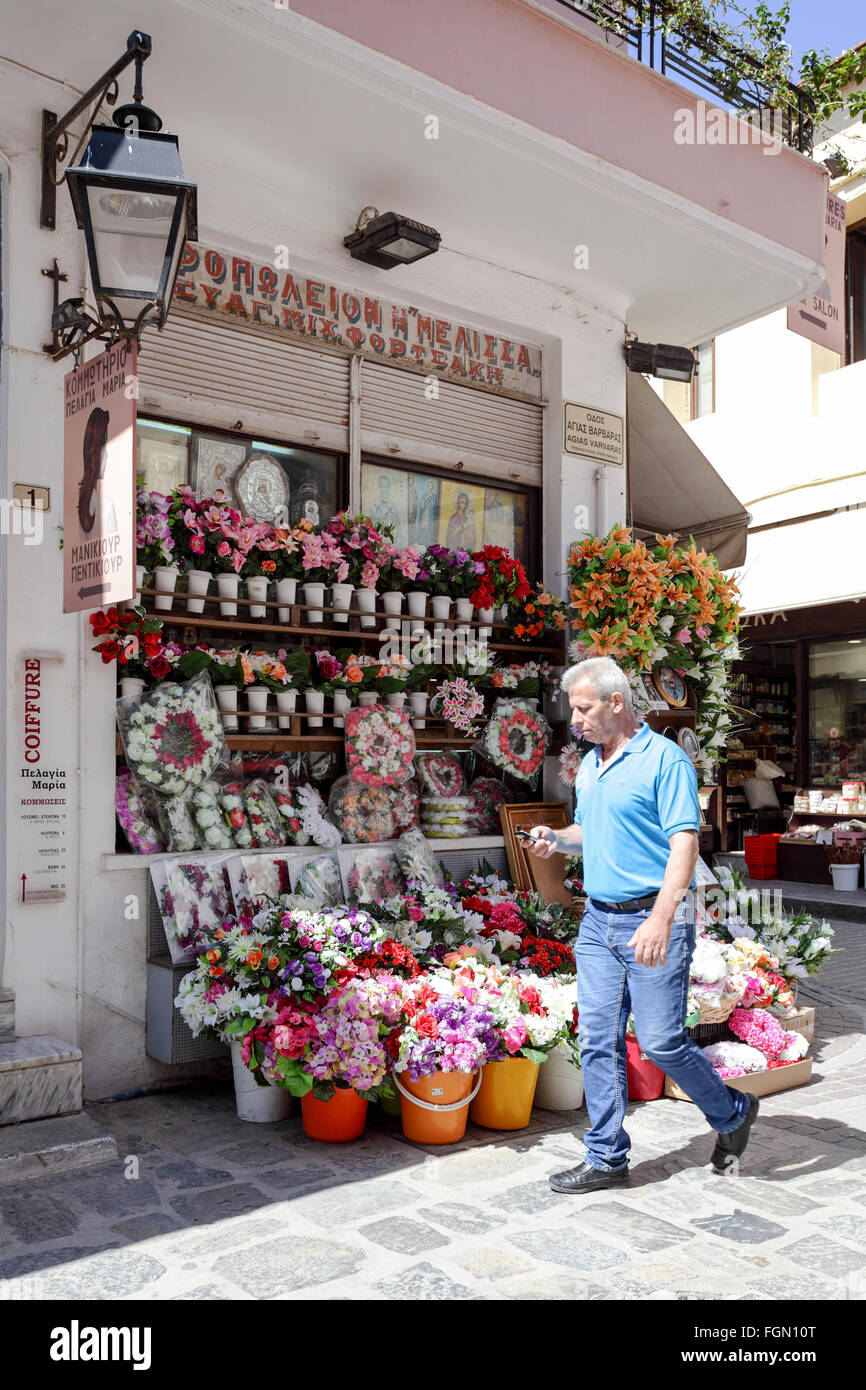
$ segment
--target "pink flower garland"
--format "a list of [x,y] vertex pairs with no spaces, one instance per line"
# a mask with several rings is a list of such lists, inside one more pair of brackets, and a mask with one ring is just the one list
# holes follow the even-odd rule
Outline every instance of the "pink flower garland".
[[795,1035],[784,1030],[778,1020],[765,1009],[734,1009],[728,1020],[728,1024],[731,1029],[744,1043],[757,1049],[770,1058],[779,1059],[781,1054],[795,1041]]

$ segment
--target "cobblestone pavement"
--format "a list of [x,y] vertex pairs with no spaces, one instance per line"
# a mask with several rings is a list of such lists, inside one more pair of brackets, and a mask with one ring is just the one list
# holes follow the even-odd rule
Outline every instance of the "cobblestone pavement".
[[708,1167],[713,1137],[692,1105],[667,1099],[629,1107],[628,1127],[633,1141],[631,1186],[582,1198],[555,1195],[546,1184],[548,1174],[581,1161],[584,1120],[536,1110],[528,1131],[494,1134],[471,1126],[465,1143],[448,1150],[418,1148],[402,1139],[398,1121],[380,1117],[360,1142],[339,1149],[306,1140],[298,1118],[265,1127],[237,1121],[229,1087],[203,1086],[88,1108],[116,1136],[121,1162],[0,1188],[0,1298],[123,1299],[705,1299],[709,1300],[862,1299],[866,1293],[866,1102],[863,1095],[866,926],[838,923],[837,944],[843,946],[804,1000],[819,1007],[813,1084],[765,1099],[738,1179],[718,1178]]

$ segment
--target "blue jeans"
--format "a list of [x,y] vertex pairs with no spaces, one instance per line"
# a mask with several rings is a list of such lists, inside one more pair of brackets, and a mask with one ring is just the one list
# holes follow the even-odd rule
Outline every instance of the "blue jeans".
[[665,966],[639,966],[627,942],[649,915],[649,909],[628,913],[605,913],[587,903],[575,951],[578,985],[579,1033],[586,1100],[591,1127],[584,1137],[587,1164],[606,1172],[626,1168],[631,1140],[623,1126],[627,1102],[626,1055],[625,1037],[628,1014],[633,1011],[635,1031],[642,1051],[681,1087],[701,1110],[716,1133],[725,1133],[738,1127],[749,1111],[749,1096],[726,1086],[685,1030],[689,969],[695,942],[694,909],[681,905],[674,918]]

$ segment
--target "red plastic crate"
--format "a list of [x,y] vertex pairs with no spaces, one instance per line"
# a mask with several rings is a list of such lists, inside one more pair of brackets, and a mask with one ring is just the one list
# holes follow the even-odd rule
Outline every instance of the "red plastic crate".
[[754,879],[761,880],[775,879],[777,876],[777,867],[775,861],[770,865],[755,865],[749,866],[749,876]]

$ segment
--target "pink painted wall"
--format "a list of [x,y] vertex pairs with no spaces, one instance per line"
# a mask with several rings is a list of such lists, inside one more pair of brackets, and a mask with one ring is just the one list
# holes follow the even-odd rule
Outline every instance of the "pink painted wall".
[[826,170],[786,148],[776,155],[765,155],[760,145],[676,145],[674,111],[695,105],[698,98],[628,57],[582,36],[567,20],[563,23],[515,0],[311,0],[292,0],[293,10],[360,43],[665,189],[822,264]]

